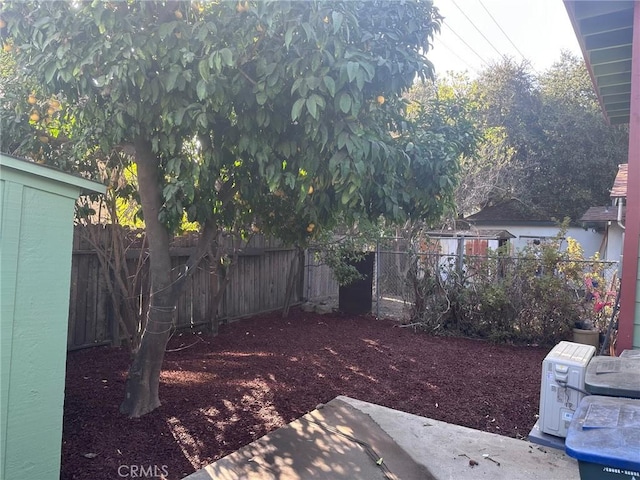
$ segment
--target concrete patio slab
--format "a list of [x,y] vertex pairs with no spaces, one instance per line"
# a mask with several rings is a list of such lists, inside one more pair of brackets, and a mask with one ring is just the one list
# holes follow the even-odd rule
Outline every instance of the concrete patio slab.
[[406,413],[340,395],[326,404],[189,476],[184,480],[260,480],[283,479],[290,480],[317,479],[462,480],[490,479],[495,480],[580,480],[577,462],[560,451],[520,440],[479,431]]

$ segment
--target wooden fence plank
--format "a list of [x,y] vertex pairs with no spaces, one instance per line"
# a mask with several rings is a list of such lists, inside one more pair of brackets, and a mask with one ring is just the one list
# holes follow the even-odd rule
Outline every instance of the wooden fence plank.
[[83,345],[86,343],[85,338],[87,319],[86,310],[87,312],[87,299],[86,288],[88,276],[89,275],[88,266],[89,260],[87,256],[78,257],[78,274],[76,302],[76,311],[75,315],[76,321],[74,327],[72,346]]
[[[219,319],[232,319],[281,308],[285,300],[287,280],[292,259],[297,254],[293,248],[283,247],[281,242],[258,235],[252,238],[248,246],[237,258],[237,263],[231,270],[229,283],[217,312]],[[117,317],[97,255],[82,229],[88,227],[77,227],[74,235],[68,333],[68,348],[72,350],[93,344],[102,344],[106,341],[117,343],[118,332]],[[179,299],[176,311],[176,325],[180,328],[190,328],[195,325],[211,325],[211,306],[219,281],[215,267],[203,260],[186,284],[184,293]],[[130,276],[129,280],[137,283],[128,294],[135,303],[139,303],[138,295],[149,290],[148,260],[145,261],[139,275],[135,276],[140,254],[145,255],[145,251],[140,249],[141,242],[137,241],[136,248],[129,248],[125,254]],[[176,279],[187,257],[195,247],[197,236],[190,236],[177,240],[171,250],[173,272],[171,277]],[[109,235],[127,235],[125,230],[100,227],[90,227],[100,231],[91,232],[93,238],[103,242],[109,242]],[[293,303],[300,302],[304,293],[301,283],[295,290]],[[116,307],[128,299],[122,298],[115,302]],[[228,238],[224,241],[231,246],[232,239]],[[300,275],[299,282],[304,281],[305,275]]]
[[[74,255],[72,258],[71,279],[70,284],[70,298],[68,322],[68,333],[67,338],[68,348],[74,345],[75,332],[77,317],[77,300],[78,290],[77,286],[78,280],[78,265],[79,261],[78,257]],[[74,235],[74,246],[76,242],[76,238]]]

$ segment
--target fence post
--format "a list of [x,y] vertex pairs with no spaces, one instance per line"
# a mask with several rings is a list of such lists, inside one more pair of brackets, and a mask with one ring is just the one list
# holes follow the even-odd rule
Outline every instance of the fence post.
[[458,274],[462,275],[464,263],[464,237],[458,237],[457,240],[457,268]]
[[[115,314],[114,309],[115,307],[114,302],[109,299],[107,301],[107,312],[108,324],[110,328],[111,345],[115,347],[120,347],[121,345],[120,333],[119,316]],[[114,273],[111,269],[107,274],[112,278],[112,284],[115,284]]]
[[311,274],[310,253],[310,249],[305,249],[305,257],[304,268],[306,271],[306,290],[305,301],[307,302],[311,301],[311,284],[312,278]]

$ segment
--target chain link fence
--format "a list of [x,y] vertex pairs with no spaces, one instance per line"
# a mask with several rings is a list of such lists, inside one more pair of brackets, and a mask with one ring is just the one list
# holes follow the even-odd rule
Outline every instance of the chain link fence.
[[391,238],[382,238],[377,241],[376,250],[376,260],[374,270],[374,285],[375,315],[379,318],[387,318],[406,319],[410,314],[410,310],[414,301],[414,297],[409,280],[411,271],[415,268],[415,255],[412,254],[410,241],[406,238],[395,237]]
[[[455,287],[474,289],[481,283],[490,281],[496,283],[531,259],[518,256],[477,255],[466,254],[464,248],[459,248],[457,253],[443,254],[425,250],[424,241],[420,244],[412,243],[408,238],[391,237],[379,239],[376,243],[372,295],[373,304],[372,313],[379,318],[392,318],[408,321],[429,295],[434,295]],[[573,281],[568,284],[577,300],[584,300],[582,304],[585,311],[603,305],[610,305],[616,298],[618,263],[588,260],[575,260],[567,263],[575,270],[582,271],[583,281]],[[330,268],[322,263],[318,249],[310,249],[306,252],[304,293],[307,301],[324,303],[337,309],[339,286]],[[564,275],[562,262],[558,263],[557,272],[545,272],[543,263],[533,267],[537,276],[546,273],[558,276]]]

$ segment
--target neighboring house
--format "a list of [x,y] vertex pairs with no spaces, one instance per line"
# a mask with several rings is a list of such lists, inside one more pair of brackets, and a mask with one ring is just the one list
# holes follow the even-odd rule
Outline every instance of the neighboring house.
[[[603,236],[601,244],[598,252],[601,260],[610,261],[620,261],[622,252],[624,230],[618,223],[618,214],[617,207],[613,206],[598,206],[596,207],[590,207],[580,219],[585,228],[592,229],[602,232]],[[624,223],[624,209],[621,216]]]
[[[505,230],[514,237],[510,242],[512,250],[519,250],[530,244],[535,240],[548,240],[558,235],[559,228],[556,222],[514,200],[510,200],[494,206],[487,207],[477,213],[464,219],[477,229],[498,230]],[[571,225],[564,236],[573,238],[579,242],[583,249],[585,257],[589,257],[598,252],[603,239],[603,233]],[[566,242],[561,246],[566,247]]]
[[626,208],[624,205],[627,193],[627,178],[628,164],[621,164],[619,168],[611,193],[612,204],[607,206],[602,206],[590,207],[584,215],[580,219],[586,228],[592,228],[603,232],[603,240],[599,252],[601,259],[609,261],[620,261],[622,254]]
[[444,257],[451,257],[463,255],[478,256],[486,256],[489,250],[496,250],[502,247],[508,246],[510,241],[515,237],[505,230],[500,230],[478,229],[473,228],[465,230],[451,230],[431,231],[425,232],[426,236],[421,242],[420,247],[420,252],[430,254],[439,254]]
[[599,0],[587,1],[563,0],[578,40],[600,104],[605,117],[610,124],[629,124],[629,142],[628,157],[625,225],[617,343],[617,352],[634,347],[640,349],[640,281],[638,264],[640,259],[640,1],[611,1]]

